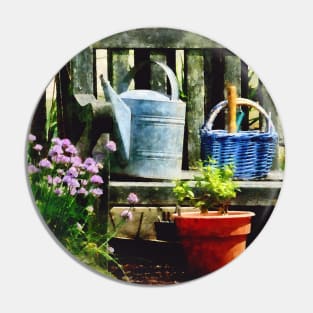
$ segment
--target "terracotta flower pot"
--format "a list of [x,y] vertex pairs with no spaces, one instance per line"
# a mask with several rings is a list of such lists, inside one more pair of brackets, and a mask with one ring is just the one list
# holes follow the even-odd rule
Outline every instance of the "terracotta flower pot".
[[174,215],[175,222],[177,229],[178,236],[180,239],[185,253],[189,274],[196,276],[201,276],[217,270],[228,263],[244,251],[246,246],[246,239],[251,230],[251,218],[255,215],[253,212],[237,211],[231,211],[226,215],[222,215],[215,211],[211,211],[205,214],[197,213],[184,213],[180,216]]

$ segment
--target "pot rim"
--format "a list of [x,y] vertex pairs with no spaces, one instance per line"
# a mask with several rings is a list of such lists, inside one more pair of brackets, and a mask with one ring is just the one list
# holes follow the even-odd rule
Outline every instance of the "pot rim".
[[208,211],[207,213],[195,212],[184,212],[179,215],[176,213],[172,216],[176,219],[186,218],[190,219],[194,218],[203,219],[225,219],[244,218],[251,217],[255,216],[255,213],[250,211],[230,211],[229,210],[227,214],[222,214],[217,211]]

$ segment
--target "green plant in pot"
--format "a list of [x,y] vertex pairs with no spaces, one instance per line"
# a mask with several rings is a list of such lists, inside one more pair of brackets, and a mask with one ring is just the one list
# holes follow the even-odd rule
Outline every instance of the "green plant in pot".
[[179,203],[180,204],[188,199],[193,206],[200,209],[202,214],[207,214],[209,209],[214,209],[218,210],[220,214],[227,214],[230,203],[230,200],[236,197],[236,193],[239,189],[237,182],[233,181],[233,177],[234,173],[232,165],[227,165],[221,168],[217,167],[215,160],[208,160],[207,162],[197,161],[197,170],[200,172],[193,177],[195,183],[193,191],[190,182],[178,180],[175,181],[175,186],[173,191]]
[[234,171],[231,165],[227,165],[223,167],[218,167],[213,160],[203,162],[198,162],[197,172],[194,176],[192,181],[188,181],[176,180],[173,190],[179,205],[188,204],[200,210],[197,212],[187,212],[175,214],[174,219],[176,225],[178,236],[185,252],[188,268],[188,272],[195,277],[197,277],[207,274],[216,270],[228,263],[244,251],[246,246],[246,238],[251,230],[251,218],[254,214],[253,212],[228,210],[230,205],[231,200],[235,198],[239,189],[237,182],[233,180]]

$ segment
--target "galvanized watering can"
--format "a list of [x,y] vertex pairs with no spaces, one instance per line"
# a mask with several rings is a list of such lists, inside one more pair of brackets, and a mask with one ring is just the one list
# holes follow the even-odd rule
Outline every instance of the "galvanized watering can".
[[111,162],[111,172],[113,173],[139,177],[162,179],[168,179],[179,178],[181,172],[183,143],[186,105],[178,97],[178,85],[176,77],[172,70],[165,65],[159,62],[153,62],[162,68],[166,73],[170,83],[172,93],[170,97],[159,92],[148,90],[133,90],[124,92],[118,95],[113,89],[108,81],[104,81],[102,76],[100,77],[103,89],[106,96],[112,104],[113,118],[113,138],[117,143],[117,152],[114,153]]

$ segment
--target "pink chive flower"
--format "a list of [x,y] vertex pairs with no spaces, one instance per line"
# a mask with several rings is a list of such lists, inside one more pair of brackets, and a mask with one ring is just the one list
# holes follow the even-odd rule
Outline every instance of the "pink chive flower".
[[133,216],[131,211],[127,210],[123,210],[120,215],[121,217],[127,221],[129,220],[129,221],[133,219]]
[[73,179],[71,176],[67,175],[65,175],[62,180],[64,183],[69,184],[70,184]]
[[67,172],[67,175],[73,177],[77,178],[79,174],[76,168],[75,167],[71,167]]
[[93,175],[92,177],[91,175],[90,181],[91,183],[98,184],[102,184],[104,183],[102,177],[98,175]]
[[116,143],[113,141],[108,141],[105,146],[106,149],[112,152],[115,152],[116,150]]
[[139,201],[139,200],[138,196],[134,193],[130,193],[127,198],[127,202],[128,200],[129,204],[133,204],[131,205],[138,203]]
[[84,161],[84,166],[89,167],[87,166],[96,165],[96,162],[93,158],[89,157]]
[[102,189],[98,188],[93,188],[90,190],[90,194],[91,193],[96,197],[98,197],[102,195],[103,193]]
[[34,142],[36,140],[36,136],[32,134],[29,134],[28,137],[28,141],[30,142]]
[[62,181],[62,180],[59,176],[55,176],[57,177],[54,177],[52,181],[53,185],[56,185],[61,183]]
[[58,155],[55,155],[51,157],[52,161],[53,161],[58,164],[66,164],[70,163],[70,157],[66,156],[62,154]]
[[99,170],[97,166],[96,167],[96,163],[95,165],[91,165],[86,167],[87,172],[92,173],[90,174],[95,174],[99,173]]
[[63,154],[63,150],[61,146],[59,145],[54,145],[49,151],[48,155],[50,156],[54,156]]
[[48,184],[52,185],[53,184],[53,180],[51,175],[47,175],[47,180]]
[[89,173],[93,174],[97,174],[99,171],[99,169],[98,169],[96,161],[92,158],[91,159],[90,157],[86,159],[83,164],[83,168],[85,168]]
[[77,190],[77,189],[73,187],[71,187],[70,190],[70,195],[74,196],[75,194],[76,196]]
[[59,196],[61,196],[63,192],[61,188],[56,188],[54,191],[55,194]]
[[80,186],[80,185],[77,179],[73,178],[72,177],[69,181],[68,179],[67,185],[71,188],[79,188]]
[[37,151],[41,151],[43,148],[43,146],[39,144],[37,144],[32,148]]
[[80,157],[78,156],[73,156],[70,158],[70,162],[71,162],[73,166],[78,167],[82,164],[82,161]]
[[80,187],[82,188],[78,189],[77,194],[81,194],[86,196],[87,194],[88,196],[88,192],[84,187]]
[[28,167],[28,172],[29,174],[33,174],[39,172],[39,170],[35,165],[31,164],[29,164]]
[[71,145],[71,141],[69,139],[65,138],[66,139],[62,139],[61,142],[62,147],[65,148],[69,147]]
[[66,152],[71,154],[72,155],[76,155],[78,152],[75,146],[73,145],[69,145],[65,150]]
[[39,167],[46,168],[52,168],[52,164],[51,163],[48,159],[44,158],[45,159],[40,160],[39,165],[38,163]]
[[62,140],[60,138],[56,137],[51,140],[53,144],[54,143],[56,145],[62,146]]

